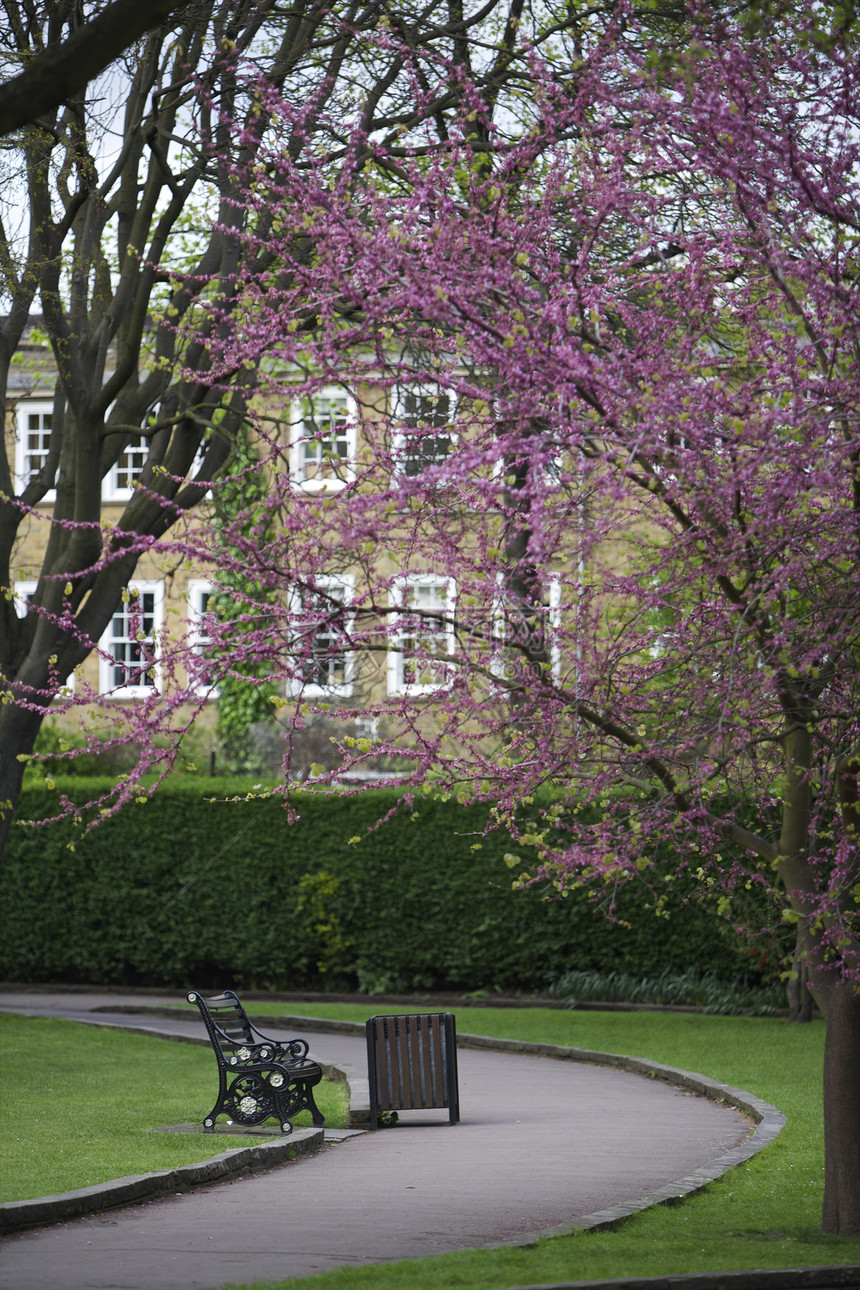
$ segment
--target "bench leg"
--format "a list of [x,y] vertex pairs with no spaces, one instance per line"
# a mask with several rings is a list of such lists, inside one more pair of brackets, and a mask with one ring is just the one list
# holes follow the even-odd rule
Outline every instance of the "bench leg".
[[295,1080],[280,1092],[277,1102],[276,1115],[283,1125],[289,1121],[303,1110],[309,1110],[315,1127],[323,1127],[325,1123],[325,1118],[317,1106],[313,1096],[312,1085],[304,1080]]
[[222,1078],[219,1081],[219,1090],[217,1099],[212,1109],[204,1119],[203,1124],[203,1131],[207,1133],[214,1133],[216,1121],[219,1114],[224,1110],[224,1106],[227,1089],[226,1084],[226,1079]]
[[203,1121],[203,1132],[208,1133],[214,1133],[216,1120],[218,1115],[223,1109],[223,1098],[220,1096],[215,1105]]
[[324,1127],[325,1123],[325,1117],[319,1109],[314,1099],[313,1088],[311,1085],[307,1085],[305,1091],[306,1108],[310,1111],[312,1117],[312,1121],[315,1127]]

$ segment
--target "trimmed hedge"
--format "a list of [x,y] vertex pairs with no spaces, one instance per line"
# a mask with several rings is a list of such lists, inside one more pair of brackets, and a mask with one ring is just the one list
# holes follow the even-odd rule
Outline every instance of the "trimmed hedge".
[[[668,903],[669,919],[654,917],[646,889],[634,882],[617,894],[617,923],[607,922],[582,893],[548,902],[537,889],[511,892],[512,873],[502,860],[512,841],[498,831],[482,837],[488,808],[426,798],[407,806],[394,790],[340,798],[311,793],[291,800],[300,817],[292,825],[279,801],[210,800],[228,786],[211,781],[189,781],[163,787],[153,801],[130,807],[81,838],[68,822],[12,829],[0,891],[0,974],[5,980],[129,985],[267,988],[356,988],[371,993],[435,990],[530,992],[544,990],[553,978],[570,967],[651,975],[668,968],[700,967],[728,980],[758,977],[722,924],[698,904]],[[56,814],[57,792],[36,786],[24,792],[17,815],[19,822]],[[374,824],[400,802],[400,810],[379,829]],[[93,788],[78,781],[69,793]],[[532,858],[519,846],[524,865]]]

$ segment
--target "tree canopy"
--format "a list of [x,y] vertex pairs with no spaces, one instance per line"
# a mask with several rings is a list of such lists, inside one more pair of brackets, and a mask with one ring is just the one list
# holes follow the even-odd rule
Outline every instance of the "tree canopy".
[[[218,262],[168,276],[171,302],[188,302],[163,323],[175,379],[229,410],[238,385],[268,483],[264,498],[212,538],[194,531],[164,536],[162,550],[214,568],[241,611],[210,625],[209,676],[263,665],[290,743],[318,716],[362,718],[364,734],[345,729],[329,779],[388,760],[408,789],[493,801],[500,821],[542,852],[540,876],[561,894],[571,882],[610,892],[626,881],[660,884],[657,847],[669,839],[693,876],[722,893],[727,917],[739,883],[779,889],[828,1028],[825,1086],[827,1231],[860,1231],[860,991],[860,856],[858,852],[860,443],[858,395],[858,64],[852,14],[799,4],[736,15],[695,5],[668,16],[622,4],[608,14],[585,9],[536,38],[513,9],[462,40],[456,22],[436,44],[393,19],[364,31],[354,67],[397,69],[389,78],[355,73],[339,98],[325,75],[302,96],[284,92],[251,61],[227,59],[231,90],[216,119],[231,147],[219,169]],[[184,730],[180,685],[130,722],[148,750],[115,799],[132,797],[155,760],[151,734]],[[193,455],[146,479],[136,506],[172,518],[176,504],[157,480],[180,480]],[[73,588],[120,564],[95,554]],[[156,519],[133,532],[159,538],[169,525]]]
[[[738,884],[779,888],[828,1026],[826,1228],[854,1232],[860,1223],[860,1121],[852,1084],[860,1049],[860,857],[858,853],[860,438],[858,434],[858,67],[852,27],[822,30],[816,10],[796,6],[762,30],[695,8],[682,54],[653,43],[634,11],[621,9],[614,24],[527,55],[529,89],[499,117],[455,60],[411,51],[414,93],[426,110],[456,82],[459,106],[441,142],[428,123],[392,145],[359,128],[350,145],[369,162],[331,176],[323,157],[314,171],[295,167],[275,135],[245,194],[252,209],[278,207],[277,273],[242,278],[246,323],[209,354],[214,371],[266,354],[260,401],[319,399],[334,381],[350,392],[363,440],[352,460],[328,437],[330,485],[309,493],[280,468],[285,444],[259,423],[273,481],[259,517],[230,540],[264,587],[282,589],[281,602],[246,603],[246,656],[266,659],[285,690],[281,713],[294,737],[321,706],[319,654],[402,669],[380,700],[369,683],[359,703],[376,734],[342,738],[340,770],[395,759],[405,783],[493,801],[506,825],[543,851],[540,875],[558,888],[650,880],[658,846],[670,838],[693,874],[723,892],[727,916]],[[299,131],[303,110],[282,102],[271,113]],[[299,264],[293,252],[296,227],[306,230],[313,253]],[[294,434],[324,439],[307,415]]]
[[[356,160],[346,144],[351,120],[394,141],[419,118],[409,91],[406,49],[457,46],[468,63],[471,38],[491,40],[477,73],[496,96],[507,76],[509,41],[521,25],[519,8],[493,2],[468,13],[441,4],[388,11],[384,4],[321,6],[314,0],[286,6],[274,0],[194,0],[146,29],[122,56],[50,107],[33,92],[33,117],[2,141],[4,188],[0,242],[5,311],[0,326],[0,381],[8,416],[33,392],[21,344],[37,328],[54,370],[50,435],[20,472],[5,435],[0,466],[0,848],[20,789],[22,770],[47,712],[72,671],[97,647],[144,553],[198,504],[229,462],[257,382],[257,360],[249,359],[229,374],[209,370],[208,347],[219,330],[230,335],[240,275],[265,276],[275,262],[269,246],[277,211],[260,207],[252,214],[240,196],[271,125],[263,99],[272,90],[304,108],[300,133],[279,141],[300,168],[324,155],[331,176]],[[0,46],[4,67],[31,69],[62,54],[66,37],[91,49],[94,35],[120,8],[32,2],[14,9]],[[22,616],[14,590],[22,545],[35,528],[44,530],[43,557],[25,577],[36,584]],[[122,513],[106,523],[106,481],[121,468],[132,482]],[[555,21],[546,15],[522,25],[538,45]],[[431,108],[437,131],[456,107],[456,92]],[[307,236],[298,237],[293,252],[300,262],[310,251]],[[399,42],[374,37],[394,27],[404,34]],[[101,697],[79,686],[76,703]]]

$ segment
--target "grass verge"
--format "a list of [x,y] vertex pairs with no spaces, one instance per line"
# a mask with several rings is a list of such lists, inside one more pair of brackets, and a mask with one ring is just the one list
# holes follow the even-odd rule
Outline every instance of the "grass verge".
[[[217,1092],[216,1066],[209,1049],[67,1021],[0,1014],[0,1201],[22,1200],[76,1189],[123,1177],[200,1162],[224,1150],[268,1140],[256,1138],[156,1133],[160,1126],[203,1119]],[[315,1093],[328,1127],[345,1127],[349,1116],[345,1087],[324,1080]],[[309,1113],[301,1113],[295,1125],[311,1124]]]
[[[614,1230],[547,1239],[530,1248],[457,1253],[426,1260],[341,1269],[313,1277],[265,1284],[289,1290],[483,1290],[566,1281],[741,1269],[860,1264],[860,1239],[825,1236],[820,1230],[823,1177],[821,1082],[824,1024],[793,1025],[783,1019],[666,1014],[457,1007],[457,1031],[588,1048],[644,1057],[701,1073],[742,1088],[777,1105],[789,1119],[779,1138],[756,1158],[677,1206],[656,1208],[623,1223]],[[402,1006],[264,1004],[253,1002],[254,1013],[316,1015],[362,1021],[372,1012],[403,1012]]]

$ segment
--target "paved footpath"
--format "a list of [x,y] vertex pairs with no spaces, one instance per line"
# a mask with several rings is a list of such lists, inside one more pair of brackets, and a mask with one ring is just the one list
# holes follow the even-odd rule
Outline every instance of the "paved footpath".
[[[224,1285],[313,1274],[335,1267],[426,1256],[509,1241],[515,1243],[623,1202],[635,1202],[729,1153],[750,1136],[752,1125],[737,1112],[661,1082],[617,1069],[496,1051],[463,1049],[458,1052],[462,1122],[451,1127],[445,1111],[404,1112],[396,1129],[360,1135],[269,1172],[8,1237],[0,1247],[0,1284],[6,1290],[206,1290]],[[23,993],[0,995],[0,1009],[91,1020],[164,1032],[202,1034],[201,1022],[90,1013],[92,1007],[133,1003],[165,1006],[165,998]],[[316,1058],[366,1071],[364,1039],[354,1035],[314,1033],[310,1024],[303,1026]],[[201,1137],[201,1158],[239,1142]]]

